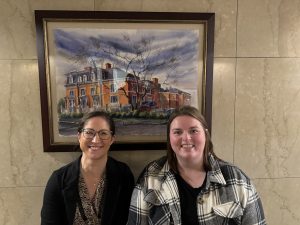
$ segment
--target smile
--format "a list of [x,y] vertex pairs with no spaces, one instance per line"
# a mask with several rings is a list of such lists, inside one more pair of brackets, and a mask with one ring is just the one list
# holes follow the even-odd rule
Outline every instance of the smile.
[[181,147],[186,148],[191,148],[195,146],[196,145],[190,144],[182,144]]
[[101,146],[91,146],[93,145],[87,147],[91,148],[89,149],[96,150],[101,148]]

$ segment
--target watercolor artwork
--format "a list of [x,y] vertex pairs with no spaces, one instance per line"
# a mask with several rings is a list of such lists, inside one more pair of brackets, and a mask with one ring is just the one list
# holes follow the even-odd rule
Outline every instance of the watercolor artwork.
[[204,23],[175,22],[131,21],[107,21],[77,20],[51,20],[43,23],[45,54],[45,66],[47,87],[48,109],[50,121],[50,136],[58,143],[76,143],[77,127],[80,120],[85,113],[96,110],[105,110],[112,116],[116,124],[117,142],[121,144],[152,143],[163,143],[166,139],[166,126],[168,118],[173,111],[184,105],[192,105],[202,110],[206,78],[206,71],[207,29]]

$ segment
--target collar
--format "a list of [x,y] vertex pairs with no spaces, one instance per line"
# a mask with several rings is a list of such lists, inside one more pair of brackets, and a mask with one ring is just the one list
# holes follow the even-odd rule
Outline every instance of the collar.
[[[210,182],[217,183],[219,184],[226,185],[226,182],[220,168],[219,161],[220,160],[215,159],[213,155],[211,154],[209,154],[209,162],[212,168],[212,170],[207,172],[207,176]],[[207,182],[207,186],[208,184],[209,182]]]
[[[176,186],[176,182],[174,174],[171,171],[166,157],[163,157],[151,164],[146,173],[145,176],[147,180],[148,190],[151,191],[159,192],[169,198],[170,193],[169,188]],[[215,158],[212,154],[209,154],[209,162],[211,166],[211,170],[207,172],[207,179],[205,189],[208,189],[211,183],[215,183],[223,185],[226,185],[226,182],[220,168],[219,160]]]

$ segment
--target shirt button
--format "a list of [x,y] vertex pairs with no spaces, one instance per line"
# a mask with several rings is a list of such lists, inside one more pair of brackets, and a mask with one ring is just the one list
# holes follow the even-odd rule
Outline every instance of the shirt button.
[[199,204],[203,204],[204,202],[205,201],[201,198],[199,198],[198,201]]

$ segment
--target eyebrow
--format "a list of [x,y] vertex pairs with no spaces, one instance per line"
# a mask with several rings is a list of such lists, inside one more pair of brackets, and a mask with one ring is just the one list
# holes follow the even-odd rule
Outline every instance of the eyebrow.
[[[188,129],[198,128],[202,128],[198,126],[191,126],[193,127],[189,127]],[[174,128],[171,130],[176,129],[183,129],[181,128]]]
[[105,129],[101,129],[97,131],[95,129],[91,128],[84,128],[82,129],[96,131],[96,132],[103,131],[109,131],[111,130]]

